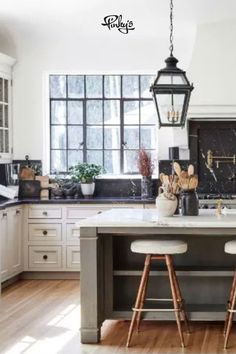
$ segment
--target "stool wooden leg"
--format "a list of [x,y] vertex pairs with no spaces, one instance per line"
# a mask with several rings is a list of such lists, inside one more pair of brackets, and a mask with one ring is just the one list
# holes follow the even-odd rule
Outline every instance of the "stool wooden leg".
[[[141,309],[143,308],[146,295],[147,288],[149,276],[150,268],[151,259],[150,257],[148,268],[145,277],[144,285],[141,297],[141,299],[139,307]],[[137,315],[137,322],[136,329],[137,327],[137,332],[139,332],[140,324],[142,316],[142,312],[140,310]]]
[[225,335],[226,333],[227,326],[229,318],[229,314],[228,309],[230,309],[233,298],[234,291],[236,284],[236,269],[234,272],[234,276],[231,288],[230,295],[227,308],[227,312],[225,322],[223,334]]
[[188,319],[187,315],[185,310],[184,301],[182,297],[182,296],[179,284],[174,267],[173,268],[174,282],[176,290],[177,295],[177,299],[180,304],[181,309],[181,313],[188,333],[190,333],[190,331]]
[[236,295],[236,282],[233,281],[233,287],[231,291],[232,294],[229,296],[232,296],[232,299],[229,305],[228,314],[226,321],[227,321],[226,326],[226,331],[224,345],[224,349],[226,349],[232,324],[234,313],[235,312],[229,312],[229,310],[233,310],[235,309]]
[[165,255],[165,259],[168,271],[170,283],[171,290],[173,301],[175,312],[175,314],[177,325],[182,347],[185,347],[184,339],[183,334],[180,317],[180,308],[179,304],[177,300],[177,296],[175,287],[173,270],[173,266],[172,257],[169,255]]
[[[145,283],[145,279],[146,279],[150,263],[151,257],[151,255],[147,255],[146,257],[143,271],[139,287],[134,309],[139,309],[141,298],[143,291]],[[138,312],[134,310],[133,309],[133,313],[129,329],[128,335],[127,342],[126,346],[129,347],[133,332],[135,321],[137,317]]]

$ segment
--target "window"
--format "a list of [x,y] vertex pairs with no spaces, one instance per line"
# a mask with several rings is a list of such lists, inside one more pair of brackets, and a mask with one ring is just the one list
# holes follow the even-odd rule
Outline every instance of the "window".
[[153,77],[148,75],[50,75],[50,169],[52,173],[56,171],[65,174],[71,166],[79,162],[85,162],[101,164],[107,173],[115,174],[126,173],[137,173],[137,152],[140,148],[144,148],[154,154],[156,147],[156,119],[155,109],[149,89]]

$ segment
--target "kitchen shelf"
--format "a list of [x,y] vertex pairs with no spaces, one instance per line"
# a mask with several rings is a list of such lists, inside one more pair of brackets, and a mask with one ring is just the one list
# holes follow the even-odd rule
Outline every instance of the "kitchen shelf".
[[[230,270],[230,269],[223,270],[218,268],[214,269],[210,268],[212,269],[208,269],[184,270],[176,270],[176,272],[177,276],[186,277],[232,277],[234,273],[234,270]],[[142,274],[142,270],[114,270],[113,272],[113,276],[139,276],[139,278]],[[154,271],[150,271],[149,275],[152,276],[167,276],[168,272],[165,270],[152,270]]]
[[[219,304],[215,305],[209,304],[186,304],[186,310],[188,314],[189,320],[196,321],[224,321],[226,313],[226,304]],[[143,319],[146,320],[175,321],[175,316],[173,312],[148,312],[143,314]],[[127,319],[131,319],[132,315],[132,312],[128,306],[123,308],[118,311],[114,310],[109,318],[116,319],[121,319],[125,320]],[[156,305],[161,308],[161,304]],[[170,308],[172,307],[168,305]]]

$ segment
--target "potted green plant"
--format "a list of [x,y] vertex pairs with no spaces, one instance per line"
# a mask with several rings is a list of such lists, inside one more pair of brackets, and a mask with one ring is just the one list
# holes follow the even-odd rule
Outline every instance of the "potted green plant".
[[102,166],[95,164],[83,163],[79,163],[69,168],[70,174],[74,182],[80,182],[81,186],[81,191],[84,197],[90,198],[94,194],[95,186],[95,177],[102,173],[103,169]]

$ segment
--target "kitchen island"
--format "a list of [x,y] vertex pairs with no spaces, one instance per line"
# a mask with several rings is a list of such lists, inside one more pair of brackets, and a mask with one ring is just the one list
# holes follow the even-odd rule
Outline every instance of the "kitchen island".
[[[80,222],[81,272],[81,343],[99,343],[102,323],[107,319],[131,319],[131,310],[135,297],[143,266],[144,256],[140,254],[135,254],[130,251],[130,245],[133,240],[141,238],[166,239],[176,238],[184,240],[189,244],[187,253],[174,256],[174,263],[176,268],[190,320],[223,320],[225,316],[226,305],[235,265],[235,256],[224,253],[224,244],[229,240],[236,239],[236,214],[220,215],[211,210],[201,210],[199,216],[190,217],[176,216],[165,218],[158,218],[156,209],[112,209]],[[169,298],[170,294],[169,284],[166,278],[168,271],[153,262],[151,270],[148,292],[150,297]],[[150,313],[145,314],[145,319],[174,320],[174,316],[172,312]]]

